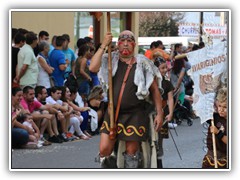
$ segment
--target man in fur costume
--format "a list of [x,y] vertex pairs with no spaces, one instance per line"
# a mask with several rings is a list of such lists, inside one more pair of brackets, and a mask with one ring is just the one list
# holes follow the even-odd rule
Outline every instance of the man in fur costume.
[[[118,51],[112,53],[113,98],[114,111],[116,110],[124,77],[128,68],[130,68],[129,74],[128,74],[125,87],[122,95],[118,117],[116,120],[117,138],[114,140],[109,139],[110,117],[108,111],[106,111],[101,129],[100,148],[100,153],[99,153],[101,165],[104,168],[117,168],[111,163],[109,163],[112,159],[111,155],[113,151],[116,140],[125,142],[125,150],[122,154],[124,159],[124,168],[139,168],[141,163],[141,155],[140,150],[141,142],[145,142],[148,138],[149,132],[149,119],[146,110],[147,101],[153,100],[156,108],[156,115],[153,121],[153,125],[156,131],[159,131],[162,125],[163,119],[161,95],[159,91],[161,84],[162,77],[159,71],[149,59],[142,55],[134,55],[134,51],[136,44],[134,34],[130,31],[126,30],[121,32],[118,39]],[[105,48],[112,42],[112,33],[107,33],[100,47],[93,57],[89,69],[92,72],[98,72],[99,79],[100,79],[106,83],[108,80],[108,70],[107,65],[108,55],[104,53]]]

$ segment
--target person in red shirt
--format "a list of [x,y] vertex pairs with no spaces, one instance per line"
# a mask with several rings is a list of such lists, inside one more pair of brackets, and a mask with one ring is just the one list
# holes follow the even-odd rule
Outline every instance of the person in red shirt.
[[33,119],[33,120],[39,128],[40,130],[40,139],[49,144],[44,138],[43,135],[48,125],[49,121],[53,120],[55,118],[54,115],[49,114],[48,107],[44,105],[41,104],[41,103],[34,99],[35,95],[35,91],[33,87],[29,86],[25,86],[23,89],[23,97],[20,103],[24,109],[30,113],[32,115]]

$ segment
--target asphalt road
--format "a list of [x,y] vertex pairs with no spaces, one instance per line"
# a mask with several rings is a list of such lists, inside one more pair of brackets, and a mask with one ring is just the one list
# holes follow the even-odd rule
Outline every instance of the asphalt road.
[[[61,168],[66,169],[99,168],[99,164],[94,161],[94,160],[98,153],[99,140],[100,136],[96,134],[92,139],[87,141],[81,140],[71,142],[67,142],[60,144],[52,144],[51,146],[43,147],[39,149],[14,149],[10,155],[11,157],[11,165],[12,169],[57,169]],[[186,122],[184,122],[179,126],[176,129],[178,136],[176,136],[176,133],[172,128],[171,133],[173,136],[179,150],[182,160],[180,158],[174,145],[172,138],[166,139],[164,141],[164,148],[163,167],[172,169],[173,168],[188,168],[201,168],[202,159],[205,153],[203,150],[204,143],[203,142],[204,135],[202,132],[203,128],[201,124],[199,119],[195,119],[192,126],[188,126]]]

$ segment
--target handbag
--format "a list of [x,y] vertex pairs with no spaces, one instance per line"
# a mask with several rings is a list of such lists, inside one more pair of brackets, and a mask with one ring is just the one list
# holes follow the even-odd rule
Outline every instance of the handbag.
[[51,76],[49,77],[50,81],[50,86],[53,87],[55,86],[55,81],[53,76]]

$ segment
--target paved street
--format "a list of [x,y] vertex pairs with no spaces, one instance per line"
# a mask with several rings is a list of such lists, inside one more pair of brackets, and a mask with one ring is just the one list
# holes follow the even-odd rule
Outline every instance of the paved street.
[[[94,162],[94,159],[98,152],[99,135],[92,137],[92,139],[88,141],[79,140],[81,141],[68,142],[61,144],[54,144],[50,146],[39,149],[32,150],[30,149],[16,149],[12,151],[12,168],[21,168],[26,169],[37,168],[54,168],[52,169],[62,168],[66,169],[68,168],[72,169],[87,168],[99,168],[99,164]],[[204,155],[204,151],[202,150],[204,145],[202,140],[204,136],[202,132],[203,128],[201,124],[199,119],[195,119],[192,126],[188,126],[185,121],[179,126],[176,129],[178,136],[176,136],[175,130],[170,130],[176,142],[182,158],[180,161],[178,154],[171,137],[164,141],[164,153],[163,164],[164,168],[201,168],[201,162]]]

